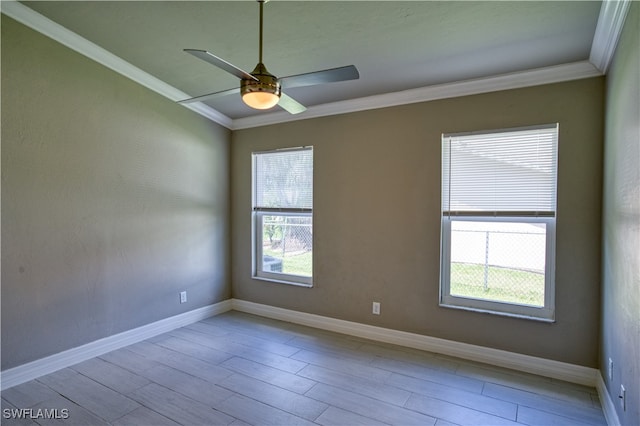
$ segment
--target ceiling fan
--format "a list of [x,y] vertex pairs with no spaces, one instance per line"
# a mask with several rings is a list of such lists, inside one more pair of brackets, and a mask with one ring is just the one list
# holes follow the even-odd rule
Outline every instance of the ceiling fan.
[[306,107],[284,93],[283,89],[358,79],[359,75],[357,68],[353,65],[278,78],[268,72],[262,61],[263,43],[263,5],[269,0],[258,0],[260,12],[259,19],[259,62],[251,73],[245,71],[220,58],[205,50],[191,49],[184,49],[184,51],[240,78],[240,87],[236,88],[207,94],[179,101],[179,103],[188,103],[195,102],[236,93],[240,93],[245,104],[256,109],[269,109],[277,105],[292,114],[297,114],[305,111]]

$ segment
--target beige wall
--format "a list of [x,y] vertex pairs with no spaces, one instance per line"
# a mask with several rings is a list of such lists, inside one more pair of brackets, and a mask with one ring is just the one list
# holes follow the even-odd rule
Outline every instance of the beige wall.
[[[602,305],[602,332],[600,368],[622,425],[640,425],[640,2],[632,2],[607,80],[603,214]],[[623,411],[617,401],[621,384],[627,389],[627,410]],[[613,378],[608,378],[608,358],[614,360]]]
[[[232,146],[232,291],[235,298],[316,314],[532,355],[597,368],[599,303],[601,178],[603,125],[603,78],[585,80],[478,95],[294,122],[233,132]],[[532,125],[560,122],[559,156],[556,283],[556,323],[550,324],[442,308],[438,307],[440,224],[440,135],[447,133]],[[251,152],[299,145],[314,145],[314,288],[307,289],[251,279]],[[371,315],[371,301],[381,301],[382,315]]]
[[[230,296],[229,271],[229,131],[201,117],[2,15],[2,294],[2,370],[161,319],[226,299]],[[180,290],[188,290],[188,303],[179,305]]]
[[[593,367],[598,366],[598,341],[603,112],[603,79],[599,78],[397,107],[229,132],[3,16],[2,20],[2,370],[230,297],[538,356]],[[440,205],[440,134],[560,122],[556,324],[551,324],[438,308]],[[315,285],[311,290],[250,279],[251,151],[313,144],[315,159]],[[371,301],[382,302],[382,316],[371,316]],[[189,303],[177,303],[179,290],[189,290]],[[233,194],[229,205],[230,176]]]

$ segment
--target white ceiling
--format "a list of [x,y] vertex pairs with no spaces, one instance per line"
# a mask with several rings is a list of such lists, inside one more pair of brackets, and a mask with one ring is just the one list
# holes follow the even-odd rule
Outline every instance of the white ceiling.
[[[291,89],[288,94],[308,107],[320,109],[322,105],[419,88],[431,87],[589,60],[601,6],[600,1],[326,1],[272,1],[265,5],[264,62],[270,72],[280,77],[352,64],[360,70],[360,80]],[[182,51],[185,47],[207,50],[246,71],[251,71],[258,61],[258,3],[250,0],[230,1],[62,1],[22,2],[29,8],[185,94],[189,97],[236,87],[240,84],[237,78]],[[245,106],[237,94],[206,103],[230,123],[250,119],[257,115],[282,115],[287,113],[255,111]]]

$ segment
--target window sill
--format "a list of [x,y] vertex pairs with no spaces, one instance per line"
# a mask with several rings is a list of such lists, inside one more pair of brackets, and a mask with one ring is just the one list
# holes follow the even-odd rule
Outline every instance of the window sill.
[[538,317],[529,315],[512,313],[471,307],[441,303],[440,302],[439,306],[444,308],[462,310],[485,314],[501,316],[528,320],[546,323],[556,323],[555,318],[550,318]]
[[310,284],[291,281],[284,280],[280,280],[269,278],[262,277],[258,276],[254,276],[252,277],[255,281],[256,280],[264,281],[273,283],[289,285],[300,287],[310,288],[314,287],[312,283]]

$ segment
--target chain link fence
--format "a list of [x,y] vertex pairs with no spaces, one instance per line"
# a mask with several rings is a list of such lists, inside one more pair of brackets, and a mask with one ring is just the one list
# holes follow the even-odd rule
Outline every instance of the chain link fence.
[[313,239],[312,216],[269,215],[271,216],[264,216],[262,221],[263,227],[263,270],[273,272],[312,277],[312,247]]
[[450,291],[452,295],[504,302],[538,306],[544,306],[544,286],[546,235],[546,225],[542,223],[533,223],[462,221],[453,221],[451,232],[451,256]]

